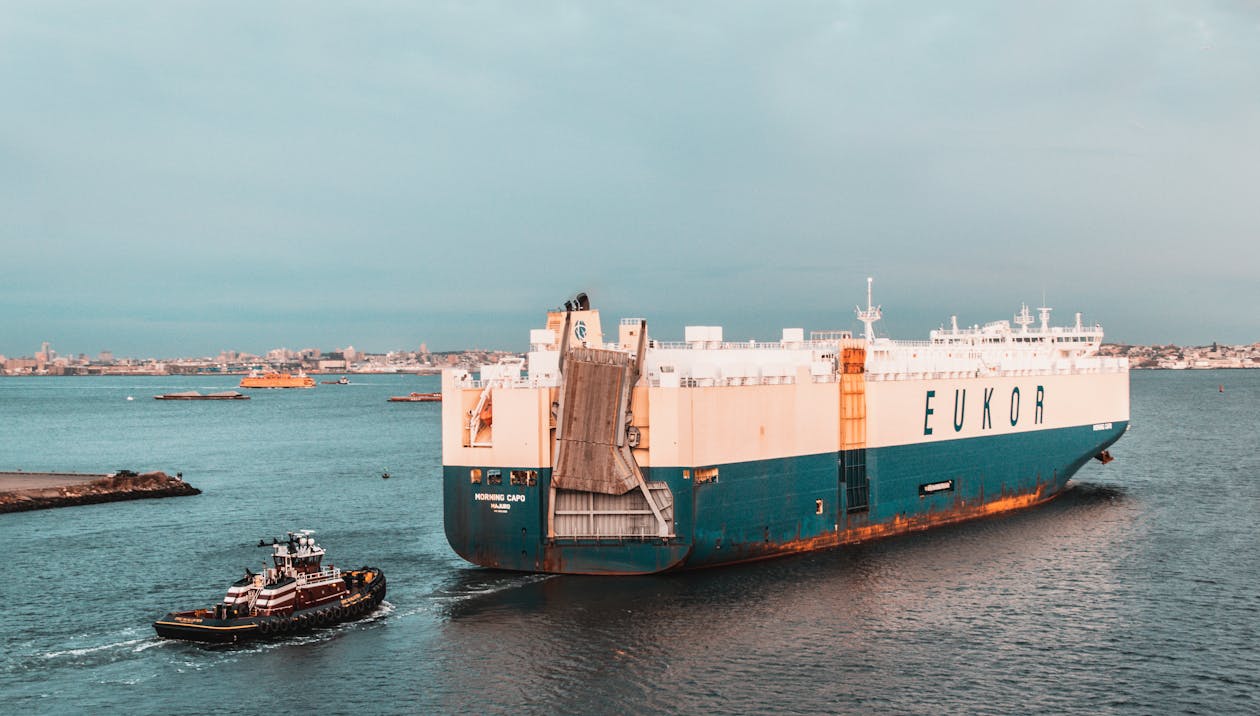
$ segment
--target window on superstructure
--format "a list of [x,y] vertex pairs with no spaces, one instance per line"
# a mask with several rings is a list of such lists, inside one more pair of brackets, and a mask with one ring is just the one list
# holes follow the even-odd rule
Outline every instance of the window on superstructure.
[[512,470],[510,474],[510,484],[521,486],[532,486],[536,485],[537,477],[537,470]]

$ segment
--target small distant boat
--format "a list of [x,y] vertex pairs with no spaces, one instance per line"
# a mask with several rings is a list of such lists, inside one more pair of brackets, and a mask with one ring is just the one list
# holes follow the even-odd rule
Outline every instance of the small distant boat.
[[350,383],[347,377],[342,377],[338,380],[334,381],[321,381],[321,384],[332,385],[346,385]]
[[273,372],[259,373],[255,371],[242,379],[239,387],[244,388],[309,388],[314,387],[315,383],[314,379],[301,372],[296,375],[285,373]]
[[218,392],[204,395],[196,391],[188,391],[184,392],[172,393],[154,396],[155,400],[248,400],[250,397],[235,391],[230,391]]
[[421,393],[413,392],[406,396],[395,396],[387,398],[388,402],[441,402],[442,396],[441,392]]
[[286,541],[259,542],[259,547],[271,547],[273,564],[258,574],[246,570],[245,576],[232,584],[223,600],[212,608],[171,612],[153,624],[158,636],[165,638],[225,643],[296,635],[369,615],[380,605],[386,594],[386,581],[381,569],[367,566],[351,570],[340,570],[331,565],[320,565],[326,551],[316,544],[309,529],[289,533]]

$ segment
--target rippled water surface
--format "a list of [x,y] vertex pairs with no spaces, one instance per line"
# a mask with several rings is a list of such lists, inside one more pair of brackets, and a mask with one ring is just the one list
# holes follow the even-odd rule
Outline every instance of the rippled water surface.
[[[439,404],[386,404],[387,395],[437,389],[437,377],[363,376],[350,385],[252,393],[250,402],[167,402],[151,400],[159,392],[233,389],[235,378],[0,378],[0,470],[110,471],[120,469],[181,471],[204,495],[0,515],[5,577],[0,583],[4,646],[0,654],[0,700],[6,713],[106,712],[535,713],[679,712],[684,713],[1254,713],[1260,710],[1260,469],[1256,437],[1260,371],[1133,373],[1131,430],[1112,450],[1116,462],[1086,466],[1067,495],[1040,509],[862,546],[695,573],[639,578],[550,577],[486,571],[464,564],[446,545],[441,522]],[[170,609],[206,606],[220,599],[229,582],[264,558],[256,539],[298,528],[314,529],[338,566],[378,565],[389,575],[388,604],[371,619],[288,642],[226,647],[159,641],[149,624]]]

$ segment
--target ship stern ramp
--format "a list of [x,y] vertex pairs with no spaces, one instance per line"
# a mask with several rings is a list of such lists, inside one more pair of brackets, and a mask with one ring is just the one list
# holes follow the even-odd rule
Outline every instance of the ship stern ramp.
[[640,357],[623,351],[577,347],[563,352],[561,379],[556,387],[507,380],[473,381],[465,372],[447,371],[443,383],[444,522],[448,541],[460,556],[477,565],[512,570],[593,574],[647,574],[675,568],[685,560],[691,548],[674,535],[674,492],[665,480],[648,480],[635,459],[633,446],[627,435],[633,416],[631,405]]

